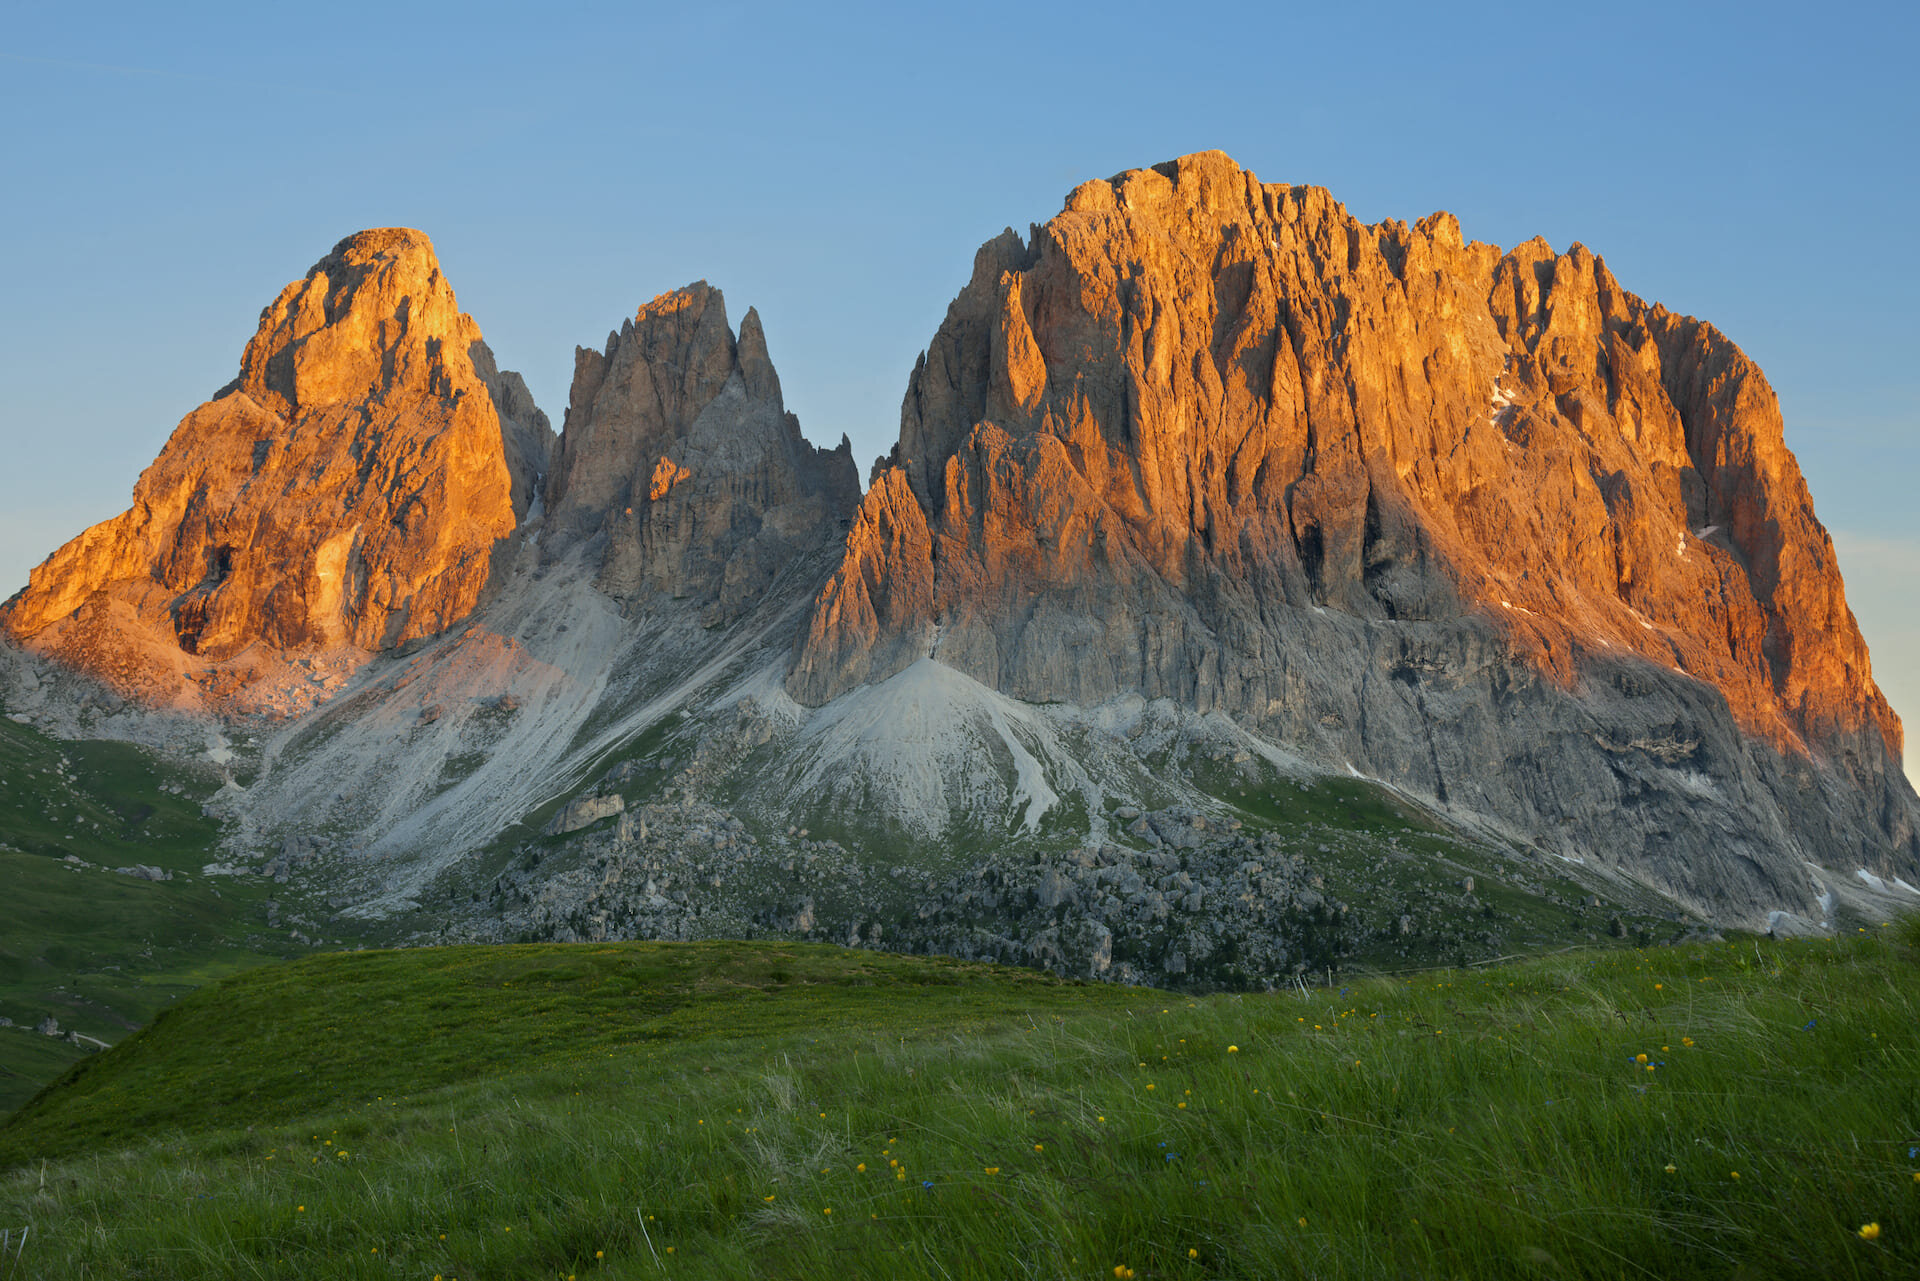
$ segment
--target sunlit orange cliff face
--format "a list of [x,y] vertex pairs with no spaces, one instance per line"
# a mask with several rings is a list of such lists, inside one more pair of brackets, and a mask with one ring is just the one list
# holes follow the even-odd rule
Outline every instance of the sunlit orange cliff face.
[[460,312],[426,236],[408,229],[381,229],[351,236],[273,301],[244,352],[239,378],[186,417],[136,485],[132,509],[79,535],[34,571],[29,586],[4,608],[8,635],[147,701],[248,710],[248,686],[289,654],[384,649],[445,629],[471,611],[488,579],[491,555],[530,503],[551,434],[516,374],[499,374],[472,318]]
[[[1900,727],[1875,687],[1832,553],[1782,433],[1777,403],[1761,372],[1713,327],[1636,299],[1581,245],[1557,256],[1538,239],[1509,252],[1463,240],[1451,215],[1363,226],[1319,188],[1264,185],[1216,152],[1082,186],[1028,246],[1010,234],[981,249],[974,275],[909,384],[899,447],[876,475],[846,567],[824,594],[793,686],[815,701],[911,660],[938,630],[940,657],[1008,690],[1094,701],[1122,690],[1177,694],[1131,617],[1103,623],[1090,597],[1142,581],[1257,611],[1262,598],[1403,622],[1477,609],[1544,675],[1571,685],[1583,654],[1633,653],[1719,687],[1744,726],[1784,744],[1870,729],[1897,751]],[[1033,609],[1080,612],[1091,629],[1089,662],[1057,670],[1021,645],[1021,601],[1043,596]],[[1263,710],[1261,672],[1214,667],[1191,681],[1201,703]]]
[[[1536,815],[1607,806],[1647,805],[1655,776],[1729,771],[1743,782],[1711,803],[1738,808],[1754,770],[1741,739],[1757,742],[1781,790],[1796,795],[1838,786],[1909,795],[1897,769],[1901,727],[1871,678],[1866,648],[1847,606],[1832,547],[1784,440],[1776,398],[1759,370],[1715,328],[1630,295],[1588,250],[1466,243],[1453,216],[1364,226],[1321,189],[1262,183],[1217,152],[1084,184],[1027,242],[1010,232],[989,243],[907,386],[899,445],[877,466],[841,568],[819,595],[787,688],[815,705],[929,655],[1021,699],[1089,704],[1129,693],[1226,711],[1328,758],[1488,812]],[[1783,847],[1852,825],[1866,849],[1913,842],[1908,805],[1871,801],[1849,818],[1797,819],[1758,799]],[[1664,840],[1652,819],[1630,841]]]

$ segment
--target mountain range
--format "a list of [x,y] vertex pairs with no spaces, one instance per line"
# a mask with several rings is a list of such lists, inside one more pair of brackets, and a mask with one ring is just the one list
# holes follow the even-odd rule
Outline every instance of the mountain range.
[[206,805],[225,833],[201,875],[274,879],[314,934],[345,920],[397,941],[793,936],[1026,962],[1089,978],[1266,986],[1354,958],[1466,957],[1599,930],[1822,932],[1866,913],[1920,906],[1920,802],[1899,767],[1901,742],[1763,373],[1719,330],[1631,295],[1587,248],[1470,243],[1450,215],[1363,225],[1321,188],[1263,183],[1216,151],[1080,185],[1048,223],[990,240],[906,383],[898,442],[861,483],[848,443],[818,448],[786,409],[760,320],[703,281],[657,296],[577,359],[560,433],[493,356],[417,230],[375,229],[346,238],[266,307],[234,380],[186,417],[135,487],[132,508],[57,549],[0,612],[0,699],[13,719],[57,737],[122,738],[208,770]]

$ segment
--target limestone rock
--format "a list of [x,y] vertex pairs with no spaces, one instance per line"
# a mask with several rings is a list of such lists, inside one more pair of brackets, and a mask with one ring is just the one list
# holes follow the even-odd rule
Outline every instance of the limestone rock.
[[[542,830],[543,835],[559,835],[583,829],[608,817],[621,814],[625,810],[624,798],[619,793],[603,796],[583,797],[570,802],[557,813]],[[630,839],[630,835],[622,835],[621,840]]]
[[1915,797],[1899,770],[1900,726],[1872,680],[1867,654],[1764,376],[1722,333],[1627,293],[1587,249],[1466,243],[1451,215],[1365,226],[1319,188],[1264,184],[1216,152],[1082,185],[1046,225],[989,242],[907,385],[899,444],[876,468],[839,569],[818,596],[786,687],[814,706],[931,657],[1019,700],[1090,705],[1132,693],[1223,712],[1332,766],[1370,773],[1561,854],[1620,864],[1685,902],[1750,908],[1804,899],[1803,859],[1920,868]]
[[249,710],[249,692],[275,657],[340,649],[378,651],[441,632],[471,612],[488,581],[492,556],[531,504],[552,435],[517,374],[500,374],[472,319],[461,312],[425,235],[391,227],[351,235],[269,305],[243,355],[239,377],[187,417],[136,485],[132,509],[79,535],[34,571],[28,587],[5,606],[3,627],[11,637],[149,701]]
[[750,308],[735,339],[720,290],[699,282],[653,299],[609,338],[603,351],[578,348],[567,416],[545,492],[546,530],[542,547],[553,557],[598,539],[599,587],[623,601],[654,594],[693,601],[708,626],[739,619],[796,562],[837,548],[859,499],[858,478],[845,437],[836,451],[817,449],[802,437],[797,419],[786,411],[759,318]]

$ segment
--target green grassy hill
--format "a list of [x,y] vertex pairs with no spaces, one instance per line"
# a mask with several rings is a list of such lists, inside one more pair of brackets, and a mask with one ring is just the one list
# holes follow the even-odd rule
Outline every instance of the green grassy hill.
[[[187,992],[219,975],[306,949],[291,942],[289,928],[267,925],[266,903],[278,890],[268,881],[204,877],[201,868],[214,858],[219,824],[202,814],[198,798],[212,792],[220,780],[183,770],[129,744],[103,741],[61,742],[0,718],[0,994],[0,1014],[16,1026],[0,1028],[0,1115],[20,1104],[72,1062],[94,1052],[96,1042],[115,1044]],[[89,1039],[79,1044],[38,1034],[33,1028],[46,1016]],[[115,868],[155,867],[175,878],[158,882],[118,873]]]
[[1154,1277],[1912,1277],[1920,1267],[1920,931],[1886,927],[1832,941],[1730,943],[1556,955],[1496,968],[1425,972],[1281,994],[1185,998],[1143,989],[1070,986],[1027,971],[813,946],[709,943],[453,948],[329,955],[237,974],[184,998],[125,1046],[84,1061],[0,1128],[0,1228],[32,1230],[0,1277]]

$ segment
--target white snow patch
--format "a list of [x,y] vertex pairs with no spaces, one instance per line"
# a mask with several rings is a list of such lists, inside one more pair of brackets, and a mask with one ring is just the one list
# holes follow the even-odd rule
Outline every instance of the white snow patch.
[[1862,867],[1855,872],[1856,877],[1871,889],[1883,893],[1890,892],[1887,882]]
[[1895,885],[1911,894],[1920,896],[1920,889],[1907,882],[1901,878],[1895,877],[1894,882]]
[[228,740],[222,735],[215,733],[210,735],[207,740],[206,758],[212,763],[222,765],[230,763],[235,757]]

